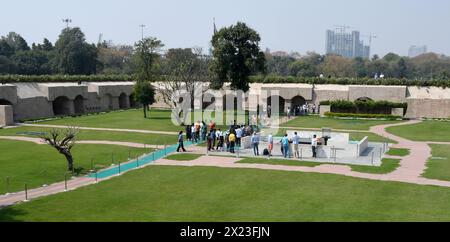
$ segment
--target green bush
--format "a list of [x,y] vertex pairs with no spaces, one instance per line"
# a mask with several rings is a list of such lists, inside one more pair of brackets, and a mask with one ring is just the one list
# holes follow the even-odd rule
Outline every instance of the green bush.
[[0,75],[0,83],[23,82],[81,82],[92,82],[127,81],[132,81],[133,77],[130,75]]
[[375,85],[398,86],[420,86],[422,87],[433,86],[445,88],[450,87],[450,80],[420,80],[406,79],[388,78],[384,79],[362,78],[330,78],[308,77],[281,76],[269,75],[265,76],[261,75],[253,76],[250,78],[251,82],[260,83],[294,83],[317,84],[330,84],[353,85]]
[[358,100],[354,102],[346,100],[337,100],[333,101],[324,101],[319,104],[324,105],[331,105],[331,112],[342,113],[351,113],[374,114],[390,114],[393,108],[403,108],[405,113],[407,108],[407,103],[397,103],[386,101],[370,101],[372,100],[364,101],[358,101]]
[[[399,86],[420,86],[422,87],[433,86],[445,88],[450,87],[450,80],[421,80],[403,79],[389,78],[383,79],[361,78],[330,78],[308,77],[283,76],[269,75],[265,76],[259,75],[250,77],[250,82],[259,83],[293,83],[316,84],[329,84],[352,85],[376,85]],[[85,82],[121,81],[129,81],[133,80],[133,75],[90,75],[86,76],[80,75],[0,75],[0,83],[17,82],[76,82],[80,81]],[[167,76],[157,76],[157,80],[166,80]]]
[[385,119],[392,120],[403,119],[401,118],[403,117],[394,115],[386,114],[369,114],[349,113],[341,113],[329,112],[325,112],[325,116],[329,117],[333,117],[352,118],[359,118],[378,119]]

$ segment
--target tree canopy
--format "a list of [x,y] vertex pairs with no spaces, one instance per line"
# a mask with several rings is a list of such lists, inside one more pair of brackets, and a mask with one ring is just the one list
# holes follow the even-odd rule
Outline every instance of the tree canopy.
[[213,60],[211,66],[211,68],[217,77],[212,80],[212,87],[217,89],[222,87],[225,82],[229,82],[231,83],[230,87],[234,90],[248,91],[249,87],[249,75],[266,70],[265,69],[265,60],[264,53],[260,50],[259,43],[261,39],[258,33],[254,30],[250,28],[244,23],[238,22],[237,24],[229,27],[223,28],[213,35],[211,43],[213,48]]
[[97,50],[95,45],[87,43],[84,35],[80,28],[74,27],[76,28],[64,28],[55,44],[55,52],[54,67],[57,72],[63,74],[85,74],[83,75],[95,74],[97,69]]

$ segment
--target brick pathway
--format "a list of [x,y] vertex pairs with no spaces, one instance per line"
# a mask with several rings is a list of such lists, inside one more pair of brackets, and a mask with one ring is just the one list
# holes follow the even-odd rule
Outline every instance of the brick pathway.
[[[403,182],[424,185],[432,185],[450,187],[450,182],[424,178],[421,175],[426,167],[426,162],[431,156],[431,150],[427,143],[450,144],[449,142],[415,142],[396,136],[385,131],[385,128],[392,126],[413,124],[421,121],[411,121],[403,123],[374,126],[369,131],[399,142],[392,147],[401,148],[406,148],[410,150],[410,155],[403,157],[395,157],[401,159],[400,167],[393,172],[386,174],[370,174],[351,171],[351,167],[344,165],[332,165],[326,164],[313,167],[290,166],[280,165],[258,164],[247,164],[235,163],[241,159],[232,157],[204,156],[192,161],[175,161],[163,159],[155,161],[152,165],[193,166],[202,166],[232,168],[245,168],[271,170],[277,170],[299,172],[307,172],[335,174],[374,180]],[[65,186],[64,181],[47,186],[29,190],[28,193],[28,199],[64,192]],[[25,192],[21,191],[16,193],[0,196],[0,207],[10,205],[25,200]],[[95,183],[95,179],[84,177],[79,177],[68,180],[68,190],[73,190],[80,187],[90,185]],[[41,143],[40,139],[34,138],[22,137],[0,136],[0,138],[21,140],[33,142]],[[205,153],[206,147],[191,146],[189,148],[190,152]],[[105,141],[109,144],[115,144],[119,143],[131,145],[134,143]],[[98,143],[103,141],[86,141],[89,142]],[[100,129],[94,128],[97,130],[111,130],[109,129]],[[125,132],[135,132],[133,131],[127,131],[121,130]]]
[[[154,164],[161,165],[190,166],[209,166],[233,168],[247,168],[271,170],[296,171],[335,174],[361,178],[386,181],[394,181],[418,184],[423,185],[432,185],[450,187],[450,181],[443,181],[425,178],[421,176],[426,168],[426,162],[431,156],[431,149],[426,142],[415,142],[396,136],[385,131],[385,128],[392,126],[416,124],[421,121],[410,121],[402,123],[373,126],[369,131],[399,142],[392,147],[396,148],[406,148],[410,150],[410,154],[404,157],[400,157],[388,156],[391,158],[401,159],[400,165],[396,170],[388,174],[373,174],[357,172],[352,171],[350,167],[345,165],[332,165],[326,164],[313,167],[290,166],[280,165],[258,164],[247,164],[235,163],[241,159],[232,157],[204,156],[194,161],[174,161],[162,159],[155,162]],[[204,147],[196,148],[195,152],[204,153]],[[447,144],[447,142],[442,143]]]

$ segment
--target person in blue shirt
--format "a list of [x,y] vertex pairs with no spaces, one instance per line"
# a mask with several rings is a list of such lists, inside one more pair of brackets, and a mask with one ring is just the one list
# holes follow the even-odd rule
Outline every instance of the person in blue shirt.
[[288,158],[289,154],[289,141],[288,136],[286,133],[283,138],[281,140],[281,144],[283,148],[283,152],[284,158]]
[[253,148],[254,154],[255,156],[259,156],[259,136],[255,133],[257,132],[254,132],[251,137],[251,141]]
[[181,151],[180,150],[180,148],[184,151],[182,152],[186,152],[185,147],[184,149],[183,138],[183,131],[180,131],[178,136],[178,140],[179,146],[178,144],[177,152]]

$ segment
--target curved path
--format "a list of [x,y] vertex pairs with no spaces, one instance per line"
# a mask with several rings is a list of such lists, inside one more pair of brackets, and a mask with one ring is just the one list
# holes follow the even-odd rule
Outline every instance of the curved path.
[[[123,146],[137,148],[152,148],[156,149],[162,145],[150,145],[146,144],[129,142],[111,141],[91,140],[79,140],[81,141],[77,141],[77,143],[82,144],[95,144],[114,145]],[[0,136],[0,139],[14,140],[32,142],[38,144],[46,144],[40,138],[36,138],[19,136]]]
[[[345,165],[332,165],[326,164],[313,167],[309,167],[260,164],[250,164],[236,163],[241,158],[214,156],[213,160],[208,156],[204,156],[192,161],[176,161],[160,159],[149,165],[197,166],[201,166],[235,168],[246,168],[270,170],[276,170],[319,173],[334,174],[375,180],[404,182],[409,183],[425,185],[433,185],[446,187],[450,187],[450,181],[443,181],[424,178],[420,176],[425,170],[427,161],[431,156],[431,150],[427,143],[436,143],[434,142],[415,142],[396,136],[385,131],[385,128],[393,126],[414,124],[421,121],[410,121],[404,123],[381,125],[371,127],[370,131],[399,142],[392,147],[405,148],[410,149],[410,154],[402,158],[399,167],[394,171],[388,174],[373,174],[356,172],[352,171],[350,167]],[[46,187],[42,187],[30,190],[27,195],[29,199],[53,194],[63,192],[65,188],[64,182],[59,182]],[[10,205],[25,199],[25,192],[21,191],[13,194],[0,196],[0,207]],[[84,177],[81,177],[68,180],[68,189],[70,190],[95,183],[95,179]],[[20,137],[10,136],[0,136],[0,139],[8,139],[28,141],[42,144],[39,138]],[[134,145],[143,146],[143,144],[130,143],[126,142],[98,141],[83,141],[91,143],[98,144],[104,143],[108,144],[125,145],[135,147]],[[202,153],[203,147],[194,146],[189,148],[194,152]],[[436,142],[442,144],[448,144],[448,142]],[[134,131],[124,131],[128,133]],[[111,130],[109,129],[99,129],[102,130]]]
[[[192,161],[175,161],[162,159],[155,162],[156,165],[196,166],[209,166],[233,168],[248,168],[272,170],[297,171],[334,174],[375,180],[404,182],[425,185],[432,185],[450,187],[450,181],[444,181],[425,178],[421,176],[426,168],[426,163],[431,156],[431,149],[426,142],[415,142],[396,136],[385,131],[386,127],[415,124],[421,121],[410,121],[402,123],[379,125],[370,128],[370,131],[399,142],[392,147],[401,148],[405,148],[410,150],[410,154],[404,157],[394,157],[397,159],[401,159],[400,166],[393,172],[386,174],[376,174],[364,173],[352,171],[350,167],[345,165],[332,165],[326,164],[313,167],[290,166],[262,164],[249,164],[235,163],[241,159],[232,157],[222,157],[214,156],[214,160],[207,156],[200,157],[199,159]],[[200,149],[196,151],[202,153]],[[393,158],[393,156],[386,156]]]

